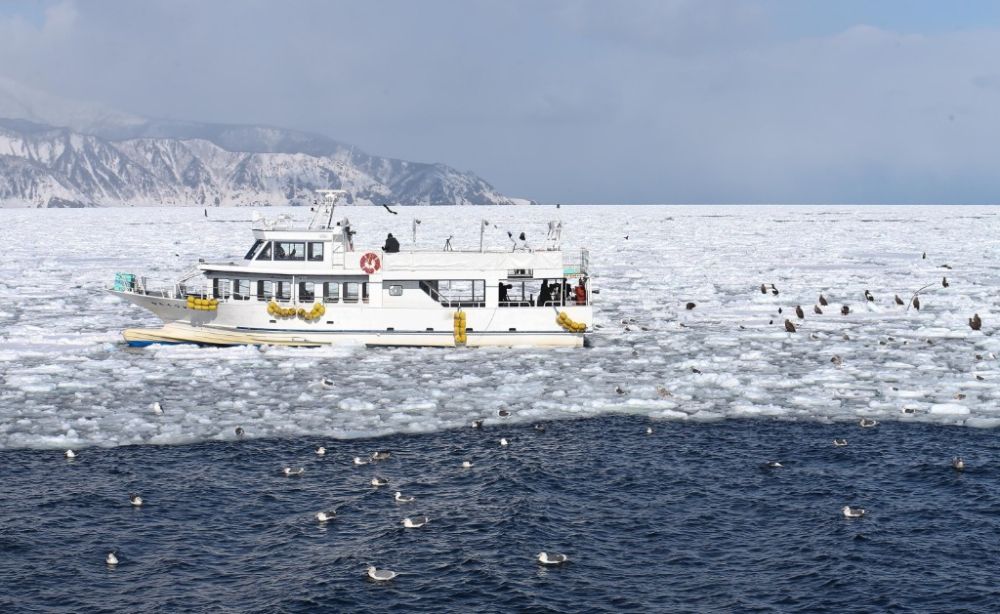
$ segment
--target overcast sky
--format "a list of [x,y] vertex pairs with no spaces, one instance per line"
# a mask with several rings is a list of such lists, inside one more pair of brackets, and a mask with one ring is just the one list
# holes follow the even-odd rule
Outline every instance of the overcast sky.
[[554,202],[796,202],[809,203],[898,202],[995,203],[1000,194],[1000,2],[736,0],[572,1],[264,1],[174,0],[165,1],[15,2],[0,3],[0,74],[59,95],[92,100],[140,115],[206,121],[268,124],[321,132],[376,154],[444,163],[480,174],[506,194]]

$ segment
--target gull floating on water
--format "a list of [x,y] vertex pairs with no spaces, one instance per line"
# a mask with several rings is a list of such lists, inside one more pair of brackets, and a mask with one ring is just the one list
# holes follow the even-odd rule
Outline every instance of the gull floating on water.
[[106,559],[106,564],[110,566],[114,566],[118,565],[119,561],[117,557],[113,551],[107,554]]
[[965,471],[965,465],[964,460],[960,457],[956,457],[952,459],[951,467],[957,471]]
[[427,523],[429,519],[425,516],[412,517],[414,518],[407,517],[402,520],[402,523],[405,528],[419,528],[423,526]]
[[294,469],[290,467],[285,467],[283,470],[283,474],[287,477],[296,477],[300,476],[304,474],[304,469],[305,468],[301,467]]
[[843,515],[847,518],[861,518],[866,514],[866,510],[860,507],[845,506],[842,510]]
[[505,447],[509,445],[509,441],[505,438],[501,438],[499,441],[499,445],[502,447]]
[[163,411],[160,403],[157,401],[158,402],[153,402],[151,405],[151,410],[154,414],[158,415],[162,415]]
[[141,507],[143,504],[143,499],[137,494],[130,494],[129,499],[132,506],[137,507]]
[[357,466],[364,465],[368,464],[368,461],[365,460],[358,456],[355,456],[353,460],[353,464]]
[[504,418],[508,418],[511,414],[511,412],[505,409],[499,409],[497,413],[499,417]]
[[404,496],[400,491],[396,491],[394,495],[395,501],[399,503],[408,503],[414,500],[414,496]]
[[651,435],[653,432],[653,431],[652,427],[647,426],[646,431],[645,431],[647,435]]
[[380,476],[376,476],[371,479],[371,485],[377,487],[388,485],[389,481],[388,479],[379,477]]
[[869,428],[874,427],[878,425],[878,421],[874,419],[868,418],[862,418],[859,422],[859,426],[863,428]]
[[832,444],[836,447],[841,447],[849,445],[847,439],[839,438],[841,439],[834,439]]
[[336,513],[331,511],[327,512],[321,512],[316,513],[316,518],[320,523],[324,523],[334,519],[336,517]]
[[389,459],[392,454],[388,451],[377,451],[371,454],[371,460],[376,461],[380,461]]
[[71,449],[67,449],[64,454],[65,458],[69,459],[73,459],[76,458],[76,453]]
[[472,467],[473,463],[467,460],[462,462],[462,467],[467,469]]
[[568,557],[563,554],[540,552],[537,557],[537,561],[541,564],[551,566],[556,565],[560,565],[568,561]]
[[783,468],[783,466],[780,462],[776,461],[769,461],[763,464],[764,468],[772,469],[779,468]]
[[316,450],[315,452],[317,456],[324,456],[326,453],[326,448],[322,446],[319,446]]
[[320,384],[323,388],[327,389],[330,389],[334,387],[334,382],[328,378],[323,378],[320,380]]
[[381,582],[385,581],[389,581],[393,579],[398,575],[397,572],[389,570],[380,570],[373,566],[369,566],[367,569],[367,574],[370,579]]

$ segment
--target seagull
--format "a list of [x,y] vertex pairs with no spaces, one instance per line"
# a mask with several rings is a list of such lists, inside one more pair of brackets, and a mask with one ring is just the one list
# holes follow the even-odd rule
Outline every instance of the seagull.
[[653,430],[652,427],[648,426],[647,426],[646,430],[646,434],[649,435],[653,434]]
[[73,459],[77,456],[75,452],[71,449],[67,449],[64,454],[65,458],[69,459]]
[[537,423],[533,425],[534,430],[541,433],[541,432],[545,432],[546,428],[544,424],[539,423]]
[[554,553],[550,554],[543,551],[538,554],[537,560],[540,564],[550,566],[560,565],[568,561],[567,555]]
[[483,424],[483,420],[479,419],[481,420],[474,420],[471,424],[472,428],[477,429],[481,428]]
[[152,412],[156,415],[162,415],[163,411],[160,403],[158,401],[152,403],[150,407]]
[[235,432],[236,435],[238,439],[242,439],[244,437],[245,433],[244,429],[241,427],[236,427]]
[[367,574],[370,579],[380,582],[393,580],[398,575],[397,572],[389,570],[380,570],[373,566],[369,566],[367,569]]
[[132,506],[137,507],[141,507],[143,504],[143,499],[137,494],[130,494],[129,499]]
[[407,517],[402,520],[402,523],[405,528],[419,528],[425,525],[430,520],[425,516],[419,516],[413,518]]
[[916,413],[916,412],[915,408],[911,407],[904,407],[900,411],[904,414],[911,415]]
[[321,512],[317,513],[315,517],[320,523],[324,523],[334,519],[336,517],[336,513],[332,511],[326,512]]
[[114,566],[118,565],[119,561],[117,557],[113,551],[107,554],[106,561],[107,565]]
[[472,467],[473,463],[467,460],[462,462],[462,467],[467,469]]
[[965,465],[964,460],[960,457],[956,457],[952,459],[951,464],[952,468],[960,472],[965,470]]
[[334,383],[331,379],[323,377],[320,381],[321,388],[322,387],[326,389],[330,389],[334,387]]
[[374,476],[370,482],[372,486],[379,487],[384,486],[389,484],[389,480],[378,476]]
[[504,418],[506,418],[510,416],[511,412],[505,409],[499,409],[497,413],[499,417]]
[[776,461],[769,461],[765,463],[764,463],[763,467],[769,469],[783,468],[783,466],[780,462]]
[[404,496],[400,491],[396,491],[394,495],[394,500],[398,503],[408,503],[414,500],[414,496]]
[[501,438],[499,441],[499,445],[502,447],[505,447],[509,445],[509,441],[505,438]]
[[292,469],[291,467],[285,467],[283,470],[283,475],[287,477],[298,477],[304,474],[304,468],[300,467],[296,469]]
[[392,454],[388,451],[375,451],[371,456],[371,460],[376,461],[380,461],[389,459]]
[[319,456],[324,456],[326,453],[326,448],[322,446],[319,446],[315,451],[316,455]]
[[842,510],[844,517],[849,518],[861,518],[866,514],[866,510],[859,507],[845,506]]
[[878,422],[877,420],[869,418],[862,418],[859,423],[859,426],[863,428],[869,428],[877,426]]
[[365,465],[369,462],[365,460],[358,456],[355,456],[353,460],[353,464],[357,466]]
[[836,447],[843,447],[848,445],[848,443],[847,439],[840,438],[838,439],[834,439],[832,444]]
[[762,294],[766,294],[767,293],[767,289],[765,284],[762,283],[760,287],[760,290]]

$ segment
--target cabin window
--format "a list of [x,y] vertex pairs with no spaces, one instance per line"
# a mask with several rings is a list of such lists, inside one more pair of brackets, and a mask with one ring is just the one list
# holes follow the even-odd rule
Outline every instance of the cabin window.
[[403,285],[390,285],[388,289],[389,291],[389,295],[396,297],[403,295]]
[[299,282],[299,302],[313,302],[315,299],[315,286],[313,282]]
[[280,302],[286,302],[291,300],[291,281],[276,281],[275,292],[276,299]]
[[344,294],[343,298],[345,303],[354,303],[358,302],[361,284],[357,282],[346,282],[343,284],[344,288]]
[[272,242],[266,242],[263,248],[257,256],[255,260],[271,260]]
[[275,242],[274,257],[274,261],[305,261],[305,242]]
[[264,241],[258,239],[249,250],[246,254],[244,260],[251,260],[254,254],[258,248],[262,245]]
[[324,293],[323,300],[327,303],[337,303],[340,299],[340,284],[337,282],[326,282],[324,285]]
[[229,280],[225,279],[213,278],[213,298],[220,299],[225,299],[229,298]]
[[498,306],[503,307],[560,306],[567,304],[573,298],[573,290],[564,278],[552,279],[514,279],[500,280],[498,287]]
[[324,247],[323,242],[308,242],[308,261],[323,261]]
[[257,297],[259,301],[268,301],[272,299],[274,295],[274,282],[267,280],[261,280],[257,282]]
[[250,296],[250,279],[234,279],[232,282],[232,298],[235,300],[249,300]]

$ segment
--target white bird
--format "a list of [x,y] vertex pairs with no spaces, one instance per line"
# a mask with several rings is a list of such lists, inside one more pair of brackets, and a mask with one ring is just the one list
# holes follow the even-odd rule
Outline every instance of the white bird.
[[389,581],[393,579],[398,575],[397,572],[389,570],[380,570],[373,566],[369,566],[367,569],[367,574],[370,579],[381,582],[385,581]]
[[505,447],[509,445],[509,441],[505,438],[501,438],[499,441],[499,445],[502,447]]
[[377,487],[388,485],[389,481],[388,479],[376,476],[371,479],[371,485]]
[[783,468],[783,466],[780,462],[776,461],[769,461],[764,464],[765,469],[766,468],[773,469],[779,468]]
[[353,460],[353,464],[357,466],[365,465],[369,462],[365,460],[360,457],[356,456]]
[[321,512],[316,513],[316,518],[319,522],[323,523],[335,519],[336,513],[331,511],[329,512]]
[[471,423],[472,428],[477,429],[481,428],[483,424],[483,420],[479,419],[481,420],[476,420]]
[[300,467],[296,469],[292,469],[291,467],[285,467],[283,470],[283,474],[287,477],[296,477],[300,476],[304,474],[304,468]]
[[567,562],[568,558],[566,555],[553,553],[540,552],[537,557],[538,562],[543,565],[560,565]]
[[320,380],[320,384],[323,388],[327,389],[330,389],[334,387],[334,382],[328,378],[323,378]]
[[77,456],[75,452],[71,449],[67,449],[64,454],[65,458],[69,459],[73,459]]
[[316,450],[315,452],[317,456],[324,456],[326,453],[326,448],[322,446],[319,446]]
[[467,460],[462,462],[462,467],[466,469],[471,468],[474,464],[470,461]]
[[143,499],[137,494],[130,494],[129,499],[132,506],[137,507],[141,507],[143,504]]
[[380,461],[389,459],[391,455],[390,451],[377,451],[371,454],[371,461]]
[[400,491],[396,491],[394,497],[395,501],[399,503],[408,503],[414,500],[414,496],[404,496]]
[[430,520],[425,516],[419,516],[413,518],[407,517],[402,520],[402,523],[405,528],[419,528],[425,525]]
[[861,518],[866,514],[866,510],[859,507],[845,506],[842,510],[843,515],[847,518]]
[[836,447],[840,447],[847,446],[849,442],[845,439],[839,438],[841,439],[834,439],[832,444]]
[[869,418],[862,418],[859,423],[859,426],[863,428],[869,428],[877,426],[878,422],[877,420]]
[[960,457],[956,457],[952,459],[951,466],[957,471],[965,471],[965,465],[964,460]]
[[110,552],[107,554],[106,561],[107,565],[112,566],[116,566],[119,562],[119,561],[114,552]]
[[162,415],[163,411],[160,403],[157,401],[158,402],[153,402],[151,405],[151,410],[154,414],[158,415]]
[[653,431],[652,427],[647,427],[646,429],[646,433],[647,435],[651,435],[653,432]]

